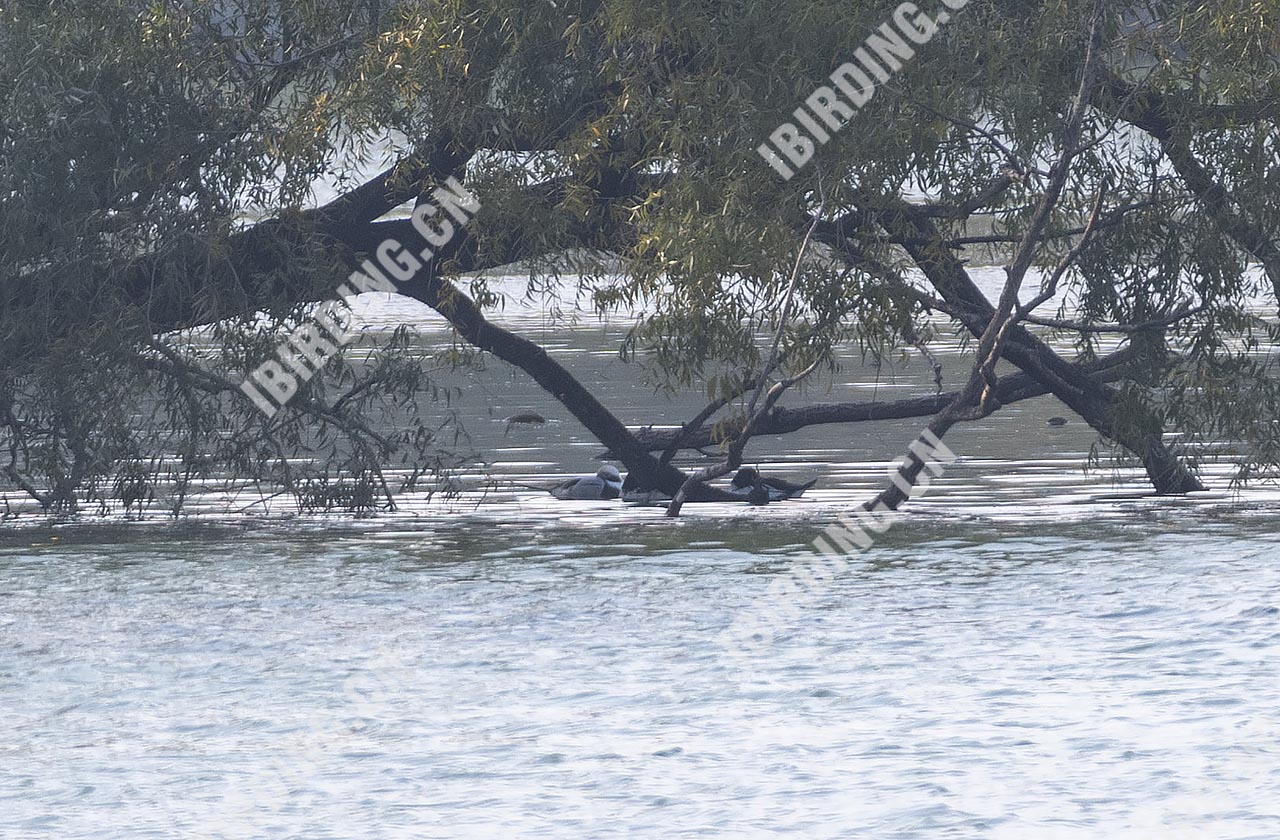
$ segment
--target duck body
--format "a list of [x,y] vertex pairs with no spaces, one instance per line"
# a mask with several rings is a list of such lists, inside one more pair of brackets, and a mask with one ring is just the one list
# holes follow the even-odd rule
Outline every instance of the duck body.
[[[636,473],[629,472],[621,489],[621,497],[624,502],[642,505],[666,505],[672,501],[672,494],[652,486],[642,487]],[[690,502],[735,502],[742,501],[744,497],[709,484],[699,484],[694,486],[685,501]]]
[[623,502],[644,505],[666,504],[671,501],[672,496],[660,490],[654,489],[641,489],[634,473],[629,472],[621,488],[621,497]]
[[758,479],[751,488],[747,496],[747,500],[750,505],[757,506],[765,506],[774,500],[771,495],[769,486],[762,480]]
[[595,475],[569,479],[550,489],[551,494],[556,498],[562,500],[610,500],[620,498],[623,480],[618,470],[609,464],[600,468]]
[[800,497],[817,483],[815,479],[803,484],[798,484],[777,478],[765,478],[753,467],[744,467],[737,472],[732,481],[730,492],[736,496],[745,499],[752,504],[762,504]]

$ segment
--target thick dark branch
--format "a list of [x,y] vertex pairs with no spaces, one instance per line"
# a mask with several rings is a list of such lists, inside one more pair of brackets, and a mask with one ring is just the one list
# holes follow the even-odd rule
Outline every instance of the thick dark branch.
[[[1204,487],[1164,446],[1158,424],[1148,421],[1143,429],[1117,422],[1115,411],[1116,394],[1071,364],[1020,325],[1011,328],[1001,355],[1036,379],[1106,438],[1125,446],[1141,458],[1158,493],[1175,494],[1200,490]],[[885,229],[892,239],[904,247],[948,306],[974,336],[981,336],[995,310],[970,277],[961,261],[945,247],[944,238],[934,223],[903,202],[868,204],[865,212]],[[854,259],[860,259],[860,250],[846,238],[823,239],[841,255],[852,249]]]
[[[892,401],[825,403],[792,408],[776,407],[762,416],[754,435],[761,436],[790,434],[815,425],[842,424],[931,417],[955,400],[960,391],[939,394]],[[733,428],[719,428],[714,424],[706,424],[687,433],[680,429],[643,428],[632,432],[640,444],[650,451],[663,450],[675,443],[686,449],[698,449],[718,445],[735,432]],[[1119,381],[1127,377],[1130,364],[1138,357],[1136,351],[1127,348],[1090,364],[1079,366],[1082,372],[1098,383]],[[1050,394],[1050,390],[1025,372],[1000,378],[996,394],[1000,403],[1006,405]]]
[[[635,438],[623,423],[565,368],[537,344],[489,321],[476,303],[439,273],[441,266],[455,261],[475,246],[464,230],[453,237],[424,270],[398,288],[400,293],[421,301],[443,316],[466,341],[478,349],[489,352],[526,373],[560,403],[634,474],[638,489],[657,489],[674,496],[685,483],[687,475],[668,463],[659,463]],[[714,488],[700,486],[690,497],[690,501],[733,500],[732,496]],[[422,240],[415,234],[407,234],[399,240],[411,250],[417,250]],[[374,225],[370,229],[386,228],[397,223],[388,223],[384,226]]]
[[[430,191],[438,183],[437,172],[460,172],[478,148],[492,148],[509,140],[481,126],[470,143],[444,133],[417,153],[321,207],[268,219],[217,243],[193,237],[139,258],[113,277],[103,278],[115,295],[138,306],[149,331],[155,334],[329,297],[356,263],[355,254],[372,252],[386,237],[394,236],[406,243],[420,238],[407,220],[373,223],[390,211]],[[476,271],[555,251],[556,242],[513,240],[499,250],[482,255],[468,235],[466,246],[454,254],[454,271]],[[565,249],[620,236],[611,214],[603,211],[569,225],[563,241]],[[652,188],[650,177],[604,170],[595,189],[603,204]],[[564,194],[568,184],[553,181],[529,187],[529,201],[552,206]],[[552,142],[559,134],[551,131],[538,142]]]
[[[156,257],[134,269],[130,294],[147,303],[152,329],[173,329],[262,309],[278,302],[295,304],[336,292],[338,282],[385,239],[394,237],[414,253],[426,244],[408,220],[371,221],[422,192],[424,187],[460,170],[472,153],[443,138],[420,167],[392,169],[325,206],[285,219],[270,220],[233,237],[227,247],[229,271],[242,295],[197,307],[193,298],[157,296],[157,275],[169,274],[194,255]],[[443,276],[443,269],[460,272],[482,268],[482,259],[493,265],[535,255],[524,251],[531,243],[510,242],[501,253],[480,256],[476,239],[463,227],[416,276],[399,287],[400,293],[425,303],[446,318],[465,340],[526,372],[620,459],[639,478],[639,486],[675,494],[686,478],[682,472],[668,464],[660,465],[631,435],[627,428],[583,385],[537,344],[489,322],[476,304]],[[314,266],[320,255],[333,273],[329,290],[294,264],[299,258]],[[639,188],[622,178],[601,178],[601,194]],[[690,500],[733,498],[711,488],[701,488]],[[591,232],[586,228],[572,230],[569,237],[578,243]],[[542,198],[554,197],[555,185],[535,187]],[[207,245],[197,244],[195,257],[207,250]]]
[[[623,463],[629,471],[637,474],[640,487],[658,489],[673,495],[684,485],[686,475],[669,464],[659,464],[620,421],[599,402],[595,396],[540,346],[488,321],[475,303],[452,284],[438,277],[425,282],[412,281],[401,292],[425,303],[445,317],[465,340],[477,348],[491,353],[525,372],[558,401]],[[730,500],[734,498],[711,488],[701,487],[689,500]]]

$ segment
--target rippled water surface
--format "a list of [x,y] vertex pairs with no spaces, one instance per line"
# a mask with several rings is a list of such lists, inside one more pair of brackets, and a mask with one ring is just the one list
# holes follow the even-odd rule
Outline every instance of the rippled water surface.
[[[673,523],[645,515],[592,528],[455,525],[390,531],[373,524],[300,532],[171,529],[115,531],[26,533],[0,556],[0,837],[583,837],[638,836],[1274,838],[1280,834],[1280,633],[1280,544],[1270,517],[1187,518],[1167,509],[1130,524],[1009,527],[908,516],[838,575],[780,611],[769,584],[808,564],[807,529],[740,521]],[[749,648],[724,645],[721,632],[741,615],[779,616]]]
[[[294,515],[286,503],[209,488],[184,522],[103,520],[51,525],[26,515],[0,531],[0,838],[472,838],[504,837],[1091,838],[1280,838],[1280,514],[1274,489],[1230,490],[1230,464],[1207,464],[1211,492],[1186,500],[1151,499],[1133,471],[1084,472],[1094,437],[1083,425],[1045,426],[1063,408],[1050,398],[1017,404],[947,437],[961,459],[868,550],[835,567],[817,562],[811,540],[885,481],[885,466],[919,430],[919,421],[811,428],[800,437],[754,441],[749,455],[768,470],[821,481],[802,501],[769,507],[691,506],[679,521],[620,503],[569,503],[506,484],[594,471],[601,446],[523,378],[496,364],[469,382],[460,404],[500,483],[447,505],[408,499],[399,511],[368,519]],[[693,415],[701,395],[665,402],[614,360],[620,329],[588,323],[568,328],[523,323],[630,423],[674,423]],[[802,399],[887,399],[930,392],[931,378],[917,361],[891,370],[848,367],[831,387]],[[529,409],[547,414],[547,426],[507,430],[498,418]],[[371,306],[370,323],[410,321],[412,312]],[[957,347],[939,349],[950,380],[966,370]]]

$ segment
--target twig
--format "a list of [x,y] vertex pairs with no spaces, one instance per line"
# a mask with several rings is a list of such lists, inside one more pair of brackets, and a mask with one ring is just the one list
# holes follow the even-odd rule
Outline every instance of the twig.
[[754,378],[748,378],[741,383],[739,388],[735,389],[732,393],[716,399],[711,402],[688,422],[683,424],[679,432],[668,447],[664,450],[659,459],[658,468],[665,467],[681,449],[684,443],[695,431],[699,429],[715,414],[735,399],[739,397],[748,390],[757,387],[758,380]]
[[[725,459],[717,464],[698,471],[687,478],[669,504],[666,513],[669,518],[678,516],[686,498],[698,485],[720,477],[739,467],[744,449],[760,422],[760,418],[769,411],[785,391],[817,369],[820,360],[816,360],[798,375],[778,382],[769,389],[763,405],[758,412],[756,408],[769,377],[779,364],[781,340],[788,322],[801,267],[815,231],[822,219],[826,204],[819,171],[818,176],[819,204],[798,251],[784,298],[768,361],[756,381],[754,392],[748,404],[743,428],[730,442]],[[678,440],[672,445],[678,447]],[[673,455],[675,450],[668,448]]]

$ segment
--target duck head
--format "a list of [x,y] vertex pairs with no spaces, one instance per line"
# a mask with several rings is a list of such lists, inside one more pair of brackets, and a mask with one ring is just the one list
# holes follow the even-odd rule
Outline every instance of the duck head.
[[759,473],[754,467],[745,467],[738,470],[732,481],[732,487],[737,490],[753,487],[759,479]]
[[605,465],[598,469],[596,476],[606,482],[616,484],[620,484],[624,481],[618,469],[611,465]]

